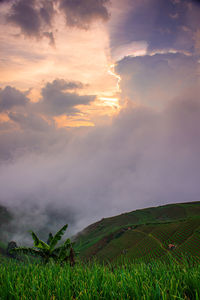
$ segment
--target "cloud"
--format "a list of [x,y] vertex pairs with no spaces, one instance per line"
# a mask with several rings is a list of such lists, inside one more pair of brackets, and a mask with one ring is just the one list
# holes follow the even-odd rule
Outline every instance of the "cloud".
[[46,23],[44,24],[52,25],[52,20],[54,16],[55,12],[54,7],[54,2],[56,1],[52,0],[48,1],[42,0],[44,1],[40,1],[40,10],[39,8],[40,15],[43,20]]
[[42,93],[42,98],[40,102],[36,105],[38,110],[48,115],[57,116],[63,114],[69,114],[67,115],[73,114],[79,112],[78,108],[75,106],[88,104],[95,99],[95,96],[87,95],[79,95],[74,92],[70,92],[67,90],[72,90],[83,87],[82,83],[76,82],[67,82],[63,80],[55,80],[51,83],[48,83],[42,90],[41,95]]
[[32,0],[28,1],[21,0],[17,2],[16,2],[12,5],[12,9],[10,14],[8,18],[8,21],[20,27],[21,31],[26,35],[30,36],[34,35],[38,35],[40,34],[41,24],[41,20],[39,15],[35,8],[36,1]]
[[193,2],[197,4],[200,4],[200,1],[198,0],[190,0]]
[[[178,53],[148,55],[141,57],[127,57],[117,63],[116,70],[121,76],[121,87],[123,96],[130,99],[127,107],[121,110],[110,125],[100,126],[84,129],[57,129],[53,120],[54,115],[75,113],[78,104],[92,102],[93,96],[78,96],[78,90],[84,91],[84,85],[78,82],[57,79],[48,83],[42,88],[41,101],[37,103],[30,103],[24,94],[14,88],[8,87],[0,91],[2,111],[7,111],[9,120],[0,123],[0,182],[1,198],[0,203],[9,207],[15,216],[8,237],[23,243],[28,236],[27,229],[39,231],[45,237],[45,228],[50,231],[58,229],[65,223],[69,223],[69,234],[73,234],[89,224],[101,218],[140,208],[170,203],[199,200],[200,196],[199,182],[200,172],[199,154],[200,144],[200,93],[198,81],[198,58]],[[7,95],[12,95],[11,101],[7,102]],[[141,105],[134,106],[137,99]]]
[[[7,15],[7,21],[21,30],[21,33],[27,37],[33,37],[40,38],[45,37],[49,38],[50,45],[55,46],[54,27],[53,21],[56,15],[57,18],[61,13],[64,13],[66,20],[66,26],[77,27],[84,29],[88,29],[91,23],[99,19],[105,21],[109,19],[109,14],[105,5],[109,3],[109,0],[87,0],[83,1],[77,0],[57,0],[59,1],[51,0],[45,0],[41,1],[37,0],[13,0],[8,14]],[[0,1],[3,3],[4,1]]]
[[[39,104],[22,101],[23,106],[14,106],[15,101],[14,95],[10,107],[7,103],[9,120],[1,124],[0,137],[1,141],[0,154],[0,178],[1,204],[9,207],[15,216],[8,238],[22,243],[28,236],[27,229],[39,231],[43,234],[46,228],[50,230],[56,230],[65,223],[69,223],[69,234],[73,234],[89,224],[101,218],[140,208],[178,202],[199,200],[200,196],[199,180],[200,172],[199,152],[200,146],[200,93],[198,81],[198,58],[178,53],[148,55],[141,57],[127,57],[117,63],[116,70],[121,76],[121,86],[123,97],[129,97],[128,105],[113,119],[112,124],[90,128],[82,128],[67,130],[56,128],[52,117],[62,113],[71,114],[79,103],[86,103],[93,100],[92,96],[79,96],[76,92],[85,87],[80,82],[68,81],[58,79],[48,83],[43,87]],[[25,96],[20,92],[13,89],[15,95]],[[135,105],[136,100],[140,101],[140,105]]]
[[171,49],[194,52],[194,36],[196,32],[200,27],[200,25],[198,21],[200,17],[200,6],[194,1],[189,1],[185,0],[181,1],[159,0],[152,0],[148,1],[145,0],[141,1],[135,1],[130,7],[125,19],[118,23],[114,29],[112,26],[111,39],[111,45],[113,49],[124,44],[129,44],[132,42],[144,41],[148,43],[148,51],[151,52],[156,50]]
[[43,97],[40,103],[31,103],[26,94],[12,87],[8,86],[0,90],[0,112],[5,114],[6,118],[0,119],[0,137],[1,141],[0,154],[0,162],[12,160],[17,156],[21,156],[28,152],[42,152],[49,147],[53,145],[57,146],[63,143],[62,138],[66,141],[66,130],[56,128],[55,122],[53,119],[53,115],[66,114],[73,114],[80,111],[75,106],[79,104],[88,104],[95,97],[91,96],[80,96],[74,92],[78,89],[81,89],[85,86],[79,82],[69,82],[62,80],[55,80],[51,83],[48,83],[43,89]]
[[148,105],[155,108],[161,108],[167,101],[171,100],[180,94],[184,89],[187,90],[192,86],[198,84],[198,60],[195,56],[190,56],[179,53],[169,53],[167,54],[163,54],[147,55],[135,57],[126,57],[117,63],[116,71],[121,77],[121,87],[123,96],[143,105]]
[[38,115],[33,113],[26,114],[15,112],[10,112],[8,115],[9,119],[19,125],[21,130],[28,130],[37,131],[41,133],[48,130],[50,126],[49,125],[45,120]]
[[43,35],[49,39],[49,43],[51,46],[55,46],[55,39],[53,33],[54,32],[44,32]]
[[105,21],[109,20],[109,14],[106,6],[109,2],[109,0],[87,0],[83,1],[79,0],[60,0],[60,9],[64,12],[66,19],[66,24],[69,26],[81,28],[85,29],[89,29],[88,28],[90,24],[98,19]]
[[117,214],[139,208],[169,203],[199,200],[200,192],[198,179],[200,175],[199,153],[200,143],[199,129],[200,125],[200,111],[199,88],[168,103],[161,113],[145,107],[136,108],[129,106],[118,115],[110,126],[93,128],[86,132],[78,132],[72,139],[68,137],[68,142],[59,147],[46,145],[46,151],[27,153],[12,162],[0,165],[1,203],[11,208],[17,219],[17,231],[13,236],[17,241],[21,241],[29,234],[25,231],[29,229],[40,230],[46,228],[52,229],[52,223],[57,228],[66,222],[70,224],[70,234],[103,217]]
[[0,138],[1,142],[0,151],[0,165],[6,163],[15,161],[17,158],[25,156],[29,153],[31,155],[36,153],[39,155],[51,149],[51,151],[55,148],[59,151],[67,142],[69,138],[70,134],[65,129],[56,127],[54,120],[43,115],[35,109],[34,103],[30,103],[23,108],[13,107],[7,113],[8,120],[0,122]]
[[0,4],[3,3],[7,3],[15,0],[0,0]]
[[[99,126],[85,130],[79,130],[72,132],[64,130],[59,130],[50,125],[45,127],[41,124],[42,130],[34,126],[39,123],[36,117],[28,120],[18,113],[10,115],[11,119],[21,124],[21,132],[14,131],[9,139],[7,133],[1,136],[2,145],[6,145],[5,151],[9,149],[8,141],[12,141],[15,154],[12,160],[2,161],[0,165],[0,177],[1,203],[10,207],[16,217],[12,237],[18,241],[24,241],[24,237],[28,236],[26,228],[44,232],[46,227],[50,230],[61,227],[64,223],[69,223],[70,231],[68,233],[72,234],[89,224],[101,218],[140,208],[170,203],[199,200],[200,194],[199,184],[200,168],[199,158],[200,140],[200,110],[199,87],[197,86],[180,93],[175,99],[164,101],[163,108],[159,111],[144,105],[136,108],[131,102],[113,120],[112,124],[105,126]],[[57,81],[53,85],[64,87],[66,83]]]
[[13,87],[8,86],[0,90],[0,112],[5,114],[6,118],[0,119],[0,137],[3,145],[0,148],[0,161],[12,159],[21,152],[22,154],[27,151],[31,152],[41,148],[42,149],[53,143],[58,144],[62,143],[61,135],[65,137],[65,130],[56,128],[54,116],[65,115],[73,115],[81,112],[77,106],[80,105],[89,105],[95,98],[95,96],[89,95],[81,95],[77,94],[77,90],[83,89],[85,85],[77,81],[66,81],[61,79],[57,79],[52,82],[47,83],[41,90],[41,99],[38,103],[31,102],[27,96],[27,92],[22,92]]
[[44,88],[55,90],[53,89],[58,90],[67,90],[78,89],[82,89],[84,86],[81,82],[69,81],[68,82],[62,79],[57,79],[55,80],[51,83],[47,83],[46,87]]
[[28,103],[28,99],[25,95],[25,94],[14,88],[9,86],[6,86],[4,89],[0,90],[0,112],[3,112],[9,110],[14,107],[20,106],[24,106]]
[[[45,1],[29,0],[31,1],[22,0],[17,1],[13,1],[13,3],[7,17],[7,21],[12,24],[20,28],[22,33],[26,36],[31,37],[35,37],[40,38],[44,36],[48,37],[51,45],[54,45],[54,36],[51,30],[52,22],[55,12],[53,4],[53,0]],[[50,28],[50,32],[46,31]]]
[[32,102],[27,98],[26,94],[12,87],[8,86],[0,91],[0,113],[4,113],[3,119],[0,115],[0,137],[1,141],[0,154],[0,164],[6,161],[13,161],[16,157],[20,157],[28,153],[42,153],[49,148],[59,148],[63,146],[71,135],[73,131],[73,129],[70,134],[66,129],[56,127],[54,116],[65,115],[73,115],[80,112],[76,105],[83,105],[88,104],[95,99],[95,96],[90,96],[78,95],[76,91],[85,87],[81,82],[60,80],[58,79],[50,83],[47,83],[41,92],[42,96],[40,101],[36,103]]

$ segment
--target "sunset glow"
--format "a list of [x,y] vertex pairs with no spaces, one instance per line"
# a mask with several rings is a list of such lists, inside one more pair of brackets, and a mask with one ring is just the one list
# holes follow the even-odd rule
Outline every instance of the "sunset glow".
[[105,105],[113,106],[119,108],[120,106],[119,107],[119,102],[118,98],[103,97],[99,97],[100,101],[101,99]]

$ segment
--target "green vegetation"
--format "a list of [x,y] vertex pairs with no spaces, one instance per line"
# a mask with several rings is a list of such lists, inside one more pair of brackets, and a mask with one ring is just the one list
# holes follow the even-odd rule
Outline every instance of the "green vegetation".
[[0,241],[0,248],[4,250],[6,250],[6,244]]
[[[113,263],[120,260],[125,257],[136,262],[138,261],[149,262],[153,259],[161,259],[167,261],[171,256],[179,261],[182,255],[191,255],[195,261],[200,261],[200,202],[194,202],[192,203],[172,204],[159,207],[138,210],[120,215],[115,217],[103,219],[91,225],[76,236],[75,243],[75,247],[80,253],[80,257],[86,261],[94,257],[100,262],[108,261]],[[171,250],[169,244],[174,245]]]
[[0,205],[0,226],[3,226],[1,225],[6,224],[10,222],[12,218],[12,217],[11,213],[7,210],[8,209]]
[[52,259],[53,261],[61,263],[65,261],[70,260],[71,264],[74,264],[74,260],[73,253],[72,244],[69,238],[65,241],[63,245],[56,247],[56,246],[59,240],[60,241],[68,226],[68,224],[66,224],[53,236],[51,232],[49,235],[48,242],[46,243],[38,238],[37,236],[33,231],[32,234],[31,232],[34,243],[34,247],[30,248],[31,247],[20,247],[12,249],[10,252],[13,253],[19,252],[20,254],[24,254],[37,256],[41,257],[44,262],[47,263]]
[[[143,209],[121,214],[121,215],[109,218],[105,218],[89,226],[81,232],[73,239],[75,243],[74,249],[80,253],[80,258],[85,261],[95,258],[100,262],[110,262],[114,263],[125,257],[136,262],[138,261],[149,262],[153,259],[161,259],[167,261],[171,256],[179,261],[182,255],[191,255],[196,261],[200,260],[200,202],[192,202],[188,203],[173,204],[157,207]],[[50,257],[57,260],[59,256],[61,261],[61,252],[51,247],[48,243],[44,243],[35,236],[35,246],[40,248],[31,250],[23,249],[24,252],[32,251],[41,256],[48,261]],[[1,208],[2,215],[4,216],[4,223],[9,217],[5,208]],[[5,246],[0,244],[0,255],[5,255]],[[70,241],[68,240],[65,245],[69,250]],[[170,244],[174,245],[173,250],[168,248]]]
[[7,259],[5,253],[5,244],[0,244],[0,300],[35,299],[39,300],[72,299],[103,299],[107,300],[116,299],[147,299],[151,300],[162,299],[166,300],[175,299],[200,299],[200,202],[192,203],[177,204],[140,210],[105,219],[91,225],[78,235],[75,240],[75,249],[80,251],[80,257],[72,269],[69,258],[72,243],[68,238],[63,245],[56,246],[67,228],[67,224],[54,235],[50,234],[47,243],[43,242],[32,232],[34,243],[34,248],[17,248],[19,252],[39,255],[45,263],[32,257],[23,260]]
[[13,260],[5,261],[0,264],[0,300],[15,300],[38,299],[42,300],[59,299],[103,299],[107,300],[116,299],[150,299],[154,300],[159,299],[191,299],[195,300],[200,299],[200,265],[190,263],[185,260],[183,264],[176,263],[171,259],[167,264],[153,261],[149,264],[140,263],[136,264],[125,261],[122,266],[118,265],[114,267],[110,265],[100,265],[94,262],[85,264],[79,263],[72,268],[67,263],[63,266],[56,264],[49,263],[45,265],[39,264],[26,264],[17,262]]
[[6,253],[6,248],[7,246],[4,241],[6,235],[4,231],[5,231],[5,227],[11,222],[12,218],[12,216],[10,212],[6,208],[1,205],[0,206],[0,257]]

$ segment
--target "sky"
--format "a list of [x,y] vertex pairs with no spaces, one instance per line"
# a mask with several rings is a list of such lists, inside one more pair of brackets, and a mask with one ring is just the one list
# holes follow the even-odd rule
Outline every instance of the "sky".
[[10,225],[8,238],[14,239],[19,243],[26,240],[29,228],[41,233],[47,229],[54,231],[67,222],[69,226],[69,235],[74,234],[99,219],[142,208],[167,204],[200,200],[200,158],[200,5],[200,1],[189,0],[22,0],[0,0],[0,191],[0,204],[9,208],[13,214],[14,218]]

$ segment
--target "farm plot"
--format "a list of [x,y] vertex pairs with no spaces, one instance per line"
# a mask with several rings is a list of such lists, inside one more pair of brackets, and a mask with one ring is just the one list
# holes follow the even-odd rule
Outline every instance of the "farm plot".
[[171,223],[163,224],[155,226],[155,229],[150,233],[156,238],[165,246],[169,245],[168,244],[166,245],[166,241],[168,241],[171,236],[175,233],[177,229],[180,225],[180,223],[176,222],[178,223]]
[[184,255],[185,256],[196,258],[195,257],[199,259],[200,262],[200,234],[199,232],[195,232],[193,235],[176,249],[173,251],[173,255],[178,258],[180,258]]
[[[146,255],[142,257],[142,260],[146,263],[148,263],[152,261],[162,257],[166,257],[166,252],[164,251],[163,250],[161,247],[158,247],[152,250],[150,248],[150,252]],[[165,258],[164,261],[166,262]]]
[[112,239],[108,244],[97,253],[97,257],[100,261],[104,260],[108,260],[110,261],[115,258],[121,255],[126,253],[130,247],[132,247],[138,243],[145,238],[146,235],[143,233],[135,231],[129,230],[122,235],[117,238],[117,237]]
[[155,228],[156,225],[155,224],[151,225],[147,224],[149,225],[142,225],[138,226],[136,230],[141,231],[139,232],[143,232],[147,234],[151,233]]
[[181,222],[179,227],[178,227],[176,231],[169,239],[165,241],[165,244],[166,246],[171,243],[178,245],[180,245],[186,241],[193,233],[199,226],[200,224],[200,219],[193,219],[195,220],[184,221],[186,222]]
[[128,249],[127,257],[131,259],[134,259],[147,256],[152,258],[156,258],[161,256],[165,254],[166,252],[167,251],[163,249],[156,240],[149,236],[146,236],[143,240],[136,245]]

